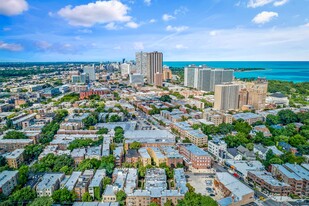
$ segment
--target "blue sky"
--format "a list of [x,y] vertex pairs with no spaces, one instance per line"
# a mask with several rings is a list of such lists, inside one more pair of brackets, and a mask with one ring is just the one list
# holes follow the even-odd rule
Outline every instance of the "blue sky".
[[165,61],[206,60],[309,60],[309,0],[108,0],[104,1],[74,0],[0,0],[0,61],[99,61],[129,59],[134,59],[135,51],[163,51]]

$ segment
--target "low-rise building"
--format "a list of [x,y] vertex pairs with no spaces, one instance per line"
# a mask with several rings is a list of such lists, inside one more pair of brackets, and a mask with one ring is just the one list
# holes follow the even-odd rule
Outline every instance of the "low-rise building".
[[0,153],[5,152],[11,152],[17,149],[23,149],[25,146],[33,144],[35,142],[31,139],[0,139]]
[[249,171],[248,174],[247,179],[248,177],[248,182],[259,187],[262,192],[275,196],[288,196],[291,192],[291,186],[274,178],[271,174],[271,173],[264,171]]
[[276,164],[272,165],[271,170],[272,175],[273,175],[278,179],[291,186],[291,193],[295,195],[307,197],[309,196],[309,189],[308,191],[309,185],[309,170],[299,165],[287,163],[283,165],[278,165]]
[[102,194],[103,180],[106,175],[106,170],[104,169],[98,169],[95,174],[88,188],[89,194],[94,198],[98,200],[100,199]]
[[149,154],[157,166],[158,166],[163,163],[166,163],[166,159],[165,155],[161,152],[159,148],[155,147],[148,147],[147,150]]
[[218,196],[222,198],[223,199],[218,200],[219,205],[234,206],[239,206],[249,204],[254,202],[255,201],[254,196],[254,191],[250,188],[228,173],[226,172],[217,172],[216,175],[214,182],[214,188],[217,193]]
[[137,130],[133,131],[125,131],[124,135],[125,139],[125,144],[124,146],[125,150],[129,150],[129,145],[133,143],[134,142],[140,142],[142,147],[150,147],[169,146],[173,146],[175,143],[175,136],[168,131],[166,130]]
[[137,151],[138,150],[133,149],[129,149],[129,151],[128,149],[125,155],[125,159],[127,163],[135,164],[136,163],[139,161],[139,155]]
[[233,173],[234,176],[237,177],[241,178],[245,180],[249,171],[263,171],[264,169],[264,167],[260,161],[254,161],[238,160],[240,161],[234,160],[226,160],[225,163],[226,166],[230,168]]
[[82,174],[82,172],[78,171],[73,171],[71,175],[66,182],[63,187],[67,188],[70,191],[74,190],[74,188],[79,178]]
[[85,148],[75,148],[77,149],[73,149],[71,153],[71,157],[74,159],[74,163],[77,165],[82,162],[85,158],[86,150]]
[[190,166],[191,166],[196,169],[208,169],[212,167],[212,158],[209,153],[200,148],[193,144],[189,144],[191,143],[187,144],[178,144],[179,152],[180,154],[184,156],[184,160],[187,165]]
[[140,157],[141,163],[142,161],[143,166],[151,165],[151,158],[148,152],[146,147],[143,147],[138,150]]
[[217,139],[213,139],[208,142],[208,152],[212,154],[213,155],[215,159],[220,160],[225,159],[227,155],[226,154],[227,149],[227,145],[224,141]]
[[36,188],[37,196],[39,197],[50,196],[48,197],[52,196],[53,192],[58,189],[60,188],[60,183],[63,179],[64,178],[64,174],[62,173],[47,173],[43,175],[42,180],[37,186]]
[[10,194],[17,185],[18,183],[18,171],[8,171],[6,170],[0,173],[0,195],[3,194],[5,196],[11,195]]
[[24,153],[25,149],[17,149],[12,152],[5,155],[6,161],[7,159],[7,163],[9,167],[17,169],[24,161]]
[[82,196],[85,192],[88,192],[88,188],[91,181],[93,177],[94,173],[94,171],[92,170],[85,170],[81,176],[79,178],[75,186],[74,190],[77,196],[76,198],[77,200],[81,200]]
[[237,120],[242,119],[251,125],[252,124],[259,121],[263,121],[263,117],[261,115],[253,113],[240,113],[233,115],[234,120]]

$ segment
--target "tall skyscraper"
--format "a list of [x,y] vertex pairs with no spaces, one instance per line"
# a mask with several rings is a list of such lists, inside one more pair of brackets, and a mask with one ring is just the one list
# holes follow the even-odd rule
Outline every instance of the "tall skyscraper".
[[193,66],[186,67],[184,71],[184,86],[196,88],[196,89],[204,91],[214,91],[215,85],[220,84],[231,82],[233,81],[233,77],[234,73],[233,70],[217,69],[213,69],[202,66],[197,67],[193,65]]
[[[160,74],[164,73],[163,72],[163,53],[155,51],[156,52],[153,52],[147,53],[147,75],[146,75],[148,83],[150,84],[154,84],[155,80],[155,75],[159,73]],[[162,77],[161,78],[162,80]]]
[[230,110],[234,110],[238,109],[239,95],[238,96],[239,92],[240,85],[228,83],[226,84],[215,85],[215,95],[214,93],[215,100],[214,105],[214,109],[219,110],[225,110],[223,111]]
[[147,74],[147,53],[145,52],[136,52],[136,73],[138,73],[144,75],[146,78]]
[[90,81],[95,81],[96,79],[95,69],[94,65],[90,66],[83,66],[83,69],[84,73],[88,74],[89,76]]
[[192,87],[193,89],[196,80],[197,78],[196,73],[195,71],[199,68],[193,65],[194,66],[189,65],[191,66],[185,67],[184,72],[184,86],[188,87]]
[[163,79],[162,81],[163,77],[163,74],[158,72],[157,72],[154,77],[154,85],[157,86],[162,86],[162,85]]

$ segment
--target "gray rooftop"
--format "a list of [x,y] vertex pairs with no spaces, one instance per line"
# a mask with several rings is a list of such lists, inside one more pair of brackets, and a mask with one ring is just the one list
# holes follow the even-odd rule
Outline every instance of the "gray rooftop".
[[55,185],[58,181],[61,182],[62,178],[63,180],[64,174],[62,173],[47,173],[42,177],[42,181],[37,185],[37,190],[42,190],[49,189]]
[[0,187],[1,189],[3,185],[10,180],[19,173],[17,172],[19,171],[8,171],[6,170],[0,173]]
[[236,202],[240,201],[244,195],[250,194],[255,192],[250,188],[231,175],[229,173],[225,172],[218,172],[216,175],[218,180],[234,195],[235,199]]
[[106,175],[106,170],[104,169],[98,169],[95,174],[89,186],[90,187],[98,187],[100,186],[103,179]]

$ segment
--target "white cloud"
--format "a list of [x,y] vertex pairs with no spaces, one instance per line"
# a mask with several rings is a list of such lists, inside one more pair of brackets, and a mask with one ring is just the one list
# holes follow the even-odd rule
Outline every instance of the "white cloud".
[[174,10],[174,14],[176,15],[181,14],[186,14],[188,12],[188,8],[183,6],[179,7],[179,8]]
[[112,22],[107,24],[106,23],[105,28],[108,30],[115,30],[119,29],[114,22]]
[[181,32],[186,30],[190,27],[184,26],[174,27],[170,25],[166,27],[166,31],[177,32]]
[[14,44],[6,43],[2,41],[0,41],[0,50],[16,51],[20,51],[24,49],[23,48],[20,44]]
[[156,21],[156,19],[153,19],[149,20],[149,23],[155,23]]
[[273,5],[277,7],[277,6],[281,6],[287,3],[288,3],[289,0],[283,0],[279,1],[274,2],[274,4]]
[[167,14],[164,14],[162,17],[163,21],[169,21],[173,19],[175,19],[175,17],[171,15]]
[[0,0],[0,15],[12,16],[22,14],[20,13],[24,13],[23,12],[28,10],[28,4],[26,0]]
[[262,24],[266,23],[270,21],[274,18],[279,16],[278,13],[274,12],[270,12],[264,11],[260,13],[255,16],[252,21],[253,22],[257,24]]
[[126,24],[126,28],[127,27],[135,29],[139,27],[140,25],[134,22],[129,22]]
[[78,30],[78,32],[83,33],[89,34],[92,33],[92,30],[88,29],[82,29]]
[[12,29],[9,27],[5,27],[4,26],[3,31],[10,31]]
[[144,0],[144,3],[148,6],[152,5],[151,4],[151,0]]
[[52,47],[52,44],[48,43],[50,42],[44,41],[40,41],[36,42],[36,45],[39,49],[46,50]]
[[254,8],[263,6],[273,2],[275,0],[249,0],[248,5],[247,3],[247,7]]
[[66,6],[58,11],[58,15],[64,18],[68,21],[70,25],[77,26],[91,27],[96,24],[104,23],[117,22],[127,22],[131,20],[131,17],[127,14],[129,9],[126,5],[116,0],[112,0],[108,1],[96,1],[95,3],[91,3],[84,5],[80,5],[73,8],[71,5]]
[[134,49],[137,50],[144,50],[144,46],[143,42],[134,42]]
[[[277,7],[280,6],[284,5],[284,4],[288,3],[289,0],[276,0],[278,1],[274,0],[249,0],[249,3],[248,1],[247,7],[254,8],[261,7],[268,4],[273,3],[273,5]],[[238,5],[240,5],[240,2],[238,2]]]
[[307,23],[301,26],[302,27],[308,27],[309,29],[309,23]]
[[214,31],[210,31],[209,34],[211,36],[215,36],[219,33],[217,31],[213,30]]
[[176,44],[175,48],[178,49],[187,49],[189,47],[187,47],[182,44]]

